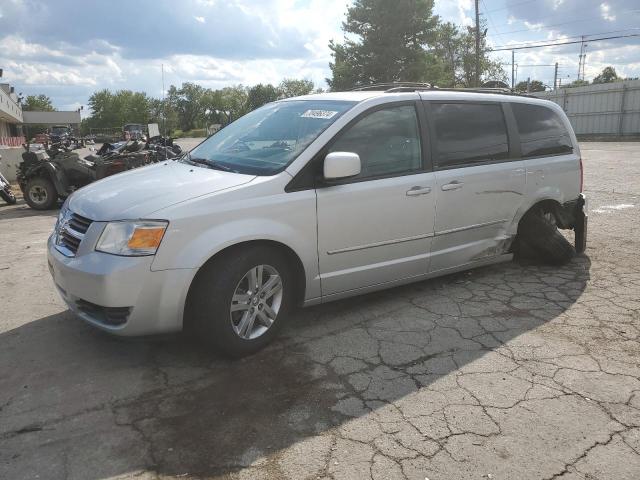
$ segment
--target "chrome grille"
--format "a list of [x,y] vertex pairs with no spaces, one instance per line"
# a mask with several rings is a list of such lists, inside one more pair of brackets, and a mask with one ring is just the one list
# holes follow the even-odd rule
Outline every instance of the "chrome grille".
[[56,233],[55,242],[57,250],[69,257],[75,256],[82,241],[84,236],[93,221],[70,211],[67,210],[62,212],[56,228]]

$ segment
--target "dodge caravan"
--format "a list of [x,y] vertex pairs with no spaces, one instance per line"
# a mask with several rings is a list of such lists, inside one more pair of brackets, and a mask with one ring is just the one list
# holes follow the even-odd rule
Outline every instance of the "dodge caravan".
[[[217,349],[233,356],[249,355],[270,342],[295,305],[307,306],[507,260],[525,249],[550,263],[562,263],[585,248],[587,216],[582,187],[582,165],[579,147],[569,121],[560,107],[548,101],[516,95],[403,87],[390,89],[309,95],[268,104],[235,121],[180,158],[113,176],[78,190],[66,200],[48,244],[48,262],[55,286],[70,309],[90,324],[117,335],[143,335],[188,329]],[[575,249],[558,230],[575,230]]]

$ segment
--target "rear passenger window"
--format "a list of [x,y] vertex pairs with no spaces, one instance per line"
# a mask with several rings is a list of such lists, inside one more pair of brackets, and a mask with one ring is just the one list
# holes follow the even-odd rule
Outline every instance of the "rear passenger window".
[[508,159],[509,154],[507,130],[501,104],[446,103],[431,103],[434,120],[436,135],[436,148],[435,163],[438,168],[452,168],[458,166]]
[[548,107],[514,102],[511,106],[515,116],[520,138],[523,158],[548,155],[556,155],[572,153],[573,149],[570,136],[558,114]]

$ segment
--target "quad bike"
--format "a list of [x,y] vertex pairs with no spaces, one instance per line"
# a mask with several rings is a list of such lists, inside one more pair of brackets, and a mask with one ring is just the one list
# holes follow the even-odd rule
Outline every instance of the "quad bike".
[[120,172],[145,165],[151,162],[149,153],[143,150],[144,144],[137,142],[123,142],[118,144],[105,144],[97,153],[82,158],[68,147],[63,144],[53,144],[47,150],[30,151],[29,145],[24,145],[25,151],[22,155],[22,161],[18,169],[18,181],[26,202],[32,209],[43,210],[53,208],[59,200],[64,199],[74,191],[92,182]]
[[[16,203],[16,198],[12,191],[9,183],[4,176],[0,172],[0,197],[8,204],[12,205]],[[2,158],[0,154],[0,162]]]

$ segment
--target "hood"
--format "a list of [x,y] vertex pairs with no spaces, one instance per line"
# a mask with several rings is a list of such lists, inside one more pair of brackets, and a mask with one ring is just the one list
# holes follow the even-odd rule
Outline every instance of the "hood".
[[73,194],[68,205],[72,211],[95,221],[107,221],[144,218],[154,212],[185,200],[231,188],[252,181],[256,176],[232,173],[195,166],[176,161],[171,161],[139,168],[111,176],[82,188]]

